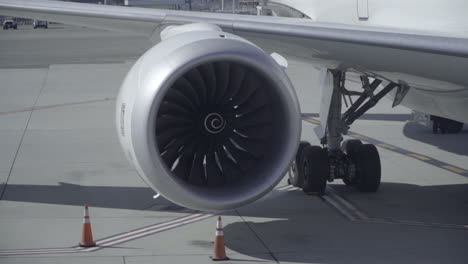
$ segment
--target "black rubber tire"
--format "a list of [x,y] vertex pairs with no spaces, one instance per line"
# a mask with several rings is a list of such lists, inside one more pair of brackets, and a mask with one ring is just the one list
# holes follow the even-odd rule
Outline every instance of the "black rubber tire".
[[377,149],[374,145],[370,144],[362,144],[358,149],[356,157],[356,174],[357,178],[356,187],[359,191],[364,192],[376,192],[380,186],[381,178],[381,166],[379,154]]
[[305,160],[304,151],[305,148],[310,147],[310,143],[309,143],[305,141],[301,141],[298,148],[294,162],[292,165],[291,172],[289,175],[289,179],[288,179],[290,184],[296,187],[302,188],[303,184],[303,170],[304,172],[303,165]]
[[312,146],[304,149],[306,157],[306,164],[304,167],[304,176],[303,191],[308,194],[315,193],[320,194],[318,195],[324,194],[326,186],[327,179],[329,175],[329,159],[327,150],[322,148],[318,146]]
[[362,143],[360,140],[354,139],[347,139],[349,140],[345,140],[342,144],[342,150],[347,154],[350,156],[354,156],[354,154],[358,148],[358,146],[362,145]]
[[[353,163],[356,164],[357,156],[358,149],[359,149],[362,144],[363,143],[359,140],[355,139],[347,139],[349,140],[345,140],[342,144],[342,151],[346,153]],[[356,182],[355,180],[351,181],[346,178],[342,178],[343,182],[348,186],[353,186],[357,183]]]

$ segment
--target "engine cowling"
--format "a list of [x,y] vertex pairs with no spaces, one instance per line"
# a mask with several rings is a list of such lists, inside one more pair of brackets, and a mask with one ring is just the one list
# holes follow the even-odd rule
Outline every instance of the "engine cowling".
[[149,50],[137,61],[128,73],[122,85],[118,98],[116,119],[119,138],[125,153],[147,184],[170,201],[189,208],[208,211],[232,209],[254,201],[268,192],[281,180],[294,156],[300,137],[301,126],[299,105],[293,87],[284,70],[274,59],[258,47],[242,38],[222,31],[214,26],[195,25],[191,30],[178,29],[169,33],[160,43]]

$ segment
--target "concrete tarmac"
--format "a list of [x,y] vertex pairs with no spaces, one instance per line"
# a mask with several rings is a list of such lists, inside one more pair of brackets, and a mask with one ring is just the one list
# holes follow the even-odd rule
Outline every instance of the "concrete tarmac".
[[[30,26],[20,26],[17,31],[0,31],[0,263],[211,263],[216,220],[215,215],[196,212],[173,204],[162,198],[152,199],[154,192],[146,186],[126,160],[119,146],[114,124],[115,98],[121,82],[134,61],[152,45],[147,39],[124,34],[63,25],[51,25],[50,30],[34,29]],[[309,196],[287,185],[285,179],[267,196],[254,203],[233,211],[222,212],[227,253],[231,260],[227,263],[468,263],[468,128],[455,135],[434,135],[430,128],[406,121],[411,111],[403,107],[391,108],[391,101],[383,101],[352,126],[353,135],[371,142],[380,142],[379,151],[382,162],[382,184],[378,193],[360,193],[338,181],[330,184],[325,197]],[[318,145],[313,131],[320,105],[319,72],[312,66],[298,59],[289,60],[288,73],[296,87],[304,117],[302,138]],[[100,247],[88,249],[77,248],[80,237],[84,202],[89,204],[94,238]]]

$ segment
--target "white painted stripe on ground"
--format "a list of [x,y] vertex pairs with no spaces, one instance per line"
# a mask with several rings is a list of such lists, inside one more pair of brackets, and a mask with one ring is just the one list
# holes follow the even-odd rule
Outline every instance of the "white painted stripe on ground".
[[431,227],[444,228],[459,229],[468,230],[468,226],[466,225],[435,223],[417,221],[401,220],[390,219],[372,218],[369,217],[363,212],[358,209],[339,195],[339,193],[331,187],[327,186],[327,192],[328,196],[324,196],[324,199],[331,205],[350,220],[355,221],[371,223],[389,224],[408,225],[412,226]]
[[[174,220],[153,225],[138,229],[128,232],[96,241],[97,244],[105,244],[109,242],[114,240],[119,239],[126,237],[130,237],[136,234],[153,231],[167,226],[172,226],[173,224],[182,223],[182,224],[186,222],[186,221],[190,219],[194,219],[196,220],[200,217],[205,216],[201,214],[192,214],[194,215],[189,215],[184,217],[178,218]],[[208,216],[211,217],[212,215]]]
[[17,253],[22,253],[41,252],[61,252],[76,251],[76,249],[74,248],[65,248],[61,249],[18,249],[6,250],[2,250],[0,253],[0,255],[4,254]]
[[121,234],[117,236],[111,237],[103,240],[97,241],[97,247],[87,248],[82,251],[88,252],[97,250],[132,240],[142,237],[157,233],[195,222],[212,217],[216,214],[196,214],[183,218],[185,219],[178,219],[171,222],[162,223],[151,227],[147,227],[130,232]]
[[78,252],[81,248],[63,248],[61,249],[22,249],[2,250],[0,252],[0,256],[17,255],[24,255],[43,254],[53,254],[70,253],[74,253]]
[[23,255],[46,254],[76,253],[81,252],[90,252],[121,243],[139,238],[145,236],[160,232],[191,223],[212,217],[216,214],[192,214],[194,215],[189,215],[166,222],[153,225],[128,232],[96,241],[98,247],[85,248],[77,247],[56,249],[52,248],[46,249],[22,249],[0,250],[0,256],[15,255]]
[[48,254],[59,254],[72,253],[76,253],[80,251],[74,250],[69,250],[67,251],[41,251],[23,252],[14,252],[10,253],[6,252],[4,253],[0,253],[0,256],[6,256],[25,255],[29,255]]
[[[415,221],[401,220],[387,219],[375,218],[371,218],[364,213],[345,199],[334,189],[330,186],[327,186],[327,195],[322,196],[324,200],[337,210],[349,220],[354,221],[371,223],[390,224],[394,224],[415,226],[428,227],[447,228],[468,230],[468,225],[447,224],[439,223],[431,223]],[[278,188],[275,190],[287,192],[286,191],[300,190],[301,189],[290,185],[286,185]]]
[[356,219],[353,215],[348,212],[349,211],[338,203],[333,200],[330,196],[325,195],[325,196],[322,197],[325,199],[326,203],[327,202],[340,212],[343,215],[347,218],[352,221],[355,221]]
[[327,187],[328,194],[330,195],[341,203],[346,208],[352,213],[361,219],[368,219],[367,215],[363,212],[358,209],[353,205],[351,204],[342,197],[331,187]]
[[457,229],[468,230],[468,226],[466,225],[449,224],[437,223],[423,222],[417,221],[401,220],[387,219],[373,218],[369,218],[364,220],[359,220],[363,222],[376,223],[388,224],[403,225],[415,226],[428,227],[442,228]]
[[[31,249],[18,249],[0,250],[0,256],[17,255],[51,254],[70,253],[89,252],[99,250],[103,248],[111,246],[135,239],[171,229],[209,218],[214,216],[217,214],[192,214],[169,221],[145,227],[110,237],[104,239],[96,240],[97,247],[85,248],[78,247],[68,248],[53,248]],[[285,185],[275,190],[280,191],[285,191],[299,189],[290,185]]]

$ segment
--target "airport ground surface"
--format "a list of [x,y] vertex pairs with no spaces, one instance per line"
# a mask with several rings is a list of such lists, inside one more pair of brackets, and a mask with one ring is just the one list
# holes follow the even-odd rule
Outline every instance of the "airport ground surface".
[[[0,263],[210,263],[214,237],[216,219],[214,215],[197,213],[177,206],[161,198],[153,200],[153,191],[146,187],[126,160],[119,146],[114,125],[114,102],[120,83],[134,60],[152,45],[146,39],[122,34],[61,25],[52,25],[48,30],[22,26],[17,30],[0,31]],[[305,195],[302,191],[287,187],[285,179],[269,195],[254,203],[234,211],[222,212],[227,253],[234,263],[468,263],[468,128],[455,135],[433,135],[430,128],[406,122],[411,111],[403,107],[391,108],[389,101],[384,101],[351,127],[355,136],[378,142],[382,161],[383,181],[379,192],[369,194],[359,193],[339,182],[331,184],[324,199]],[[303,123],[303,138],[317,144],[313,131],[315,118],[319,109],[320,91],[315,83],[319,73],[310,65],[292,59],[288,71],[296,87],[306,119]],[[100,247],[84,250],[76,247],[80,237],[84,202],[89,203],[94,237]]]

